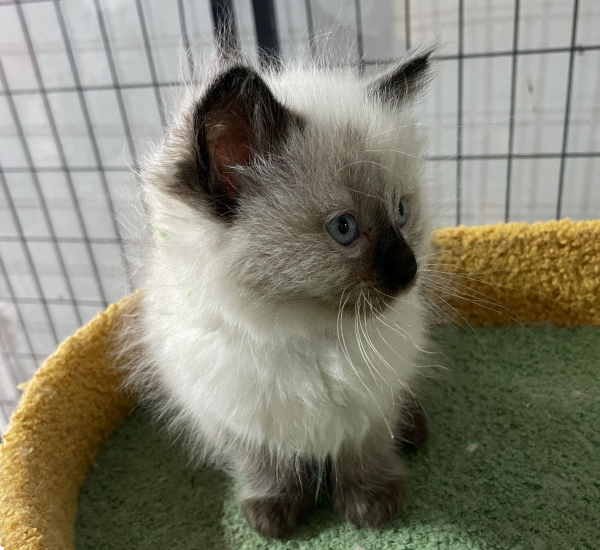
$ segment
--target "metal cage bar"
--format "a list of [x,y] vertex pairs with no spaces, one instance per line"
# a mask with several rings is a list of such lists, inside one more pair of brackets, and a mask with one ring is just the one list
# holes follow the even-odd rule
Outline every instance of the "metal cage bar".
[[[26,238],[15,206],[1,166],[0,167],[0,185],[3,191],[18,235],[13,242],[20,242],[35,289],[39,297],[50,332],[57,345],[59,341],[48,305],[45,299],[40,279],[33,260],[29,246],[30,238]],[[18,306],[16,300],[16,296],[8,273],[3,264],[2,269],[10,300],[15,306],[21,327],[25,335],[29,347],[33,354],[33,348],[29,333],[24,322],[22,312]],[[52,242],[52,238],[47,238],[47,242]]]
[[464,0],[459,0],[458,11],[458,75],[457,79],[458,83],[457,127],[457,134],[456,139],[457,143],[456,154],[456,224],[460,225],[462,217],[462,155],[463,123],[463,98],[464,68],[464,57],[463,53],[464,47]]
[[411,27],[410,4],[410,0],[405,0],[404,7],[405,33],[406,49],[409,50],[412,48]]
[[193,58],[193,53],[191,49],[191,46],[187,29],[185,10],[183,0],[177,0],[177,6],[180,30],[181,37],[185,50],[186,61],[188,66],[189,78],[193,79],[195,75],[195,64]]
[[278,63],[280,58],[280,47],[275,12],[275,8],[272,0],[252,0],[253,10],[254,15],[259,57],[262,64],[270,65]]
[[[34,161],[31,152],[21,121],[19,114],[11,94],[9,84],[6,77],[2,62],[0,59],[0,81],[5,91],[11,115],[16,128],[30,174],[37,199],[40,205],[43,218],[49,233],[54,252],[56,256],[66,287],[69,297],[73,300],[75,300],[74,290],[69,276],[66,267],[62,252],[57,240],[53,221],[52,220],[44,198]],[[82,319],[79,309],[75,306],[72,308],[76,319],[81,325]],[[13,207],[12,198],[12,192],[7,184],[5,190],[7,200],[10,200]],[[22,228],[20,228],[19,234],[26,241]],[[15,223],[17,222],[18,216],[16,209],[14,209]],[[54,329],[54,324],[51,322],[54,335],[56,338],[56,332]],[[40,283],[39,291],[44,295],[42,288]],[[35,271],[35,265],[32,260],[31,264]]]
[[152,85],[154,92],[162,129],[164,129],[166,125],[166,117],[164,105],[161,96],[160,88],[158,84],[158,80],[148,31],[141,0],[135,0],[135,4],[142,35],[147,62],[150,73]]
[[[87,167],[85,171],[97,172],[100,178],[101,188],[108,207],[112,227],[119,247],[121,264],[124,269],[129,290],[133,291],[133,285],[125,252],[124,243],[116,216],[114,203],[105,173],[112,168],[104,166],[101,156],[98,143],[91,119],[88,104],[84,92],[70,39],[65,22],[60,0],[53,0],[55,11],[59,25],[61,37],[66,50],[70,69],[82,113],[87,134],[96,166]],[[71,166],[71,173],[82,170]],[[125,170],[125,167],[114,167],[120,170]]]
[[215,40],[219,48],[223,51],[229,51],[238,49],[240,45],[237,28],[234,9],[232,0],[211,0],[211,7],[213,20],[213,24],[215,31]]
[[[19,324],[25,338],[27,346],[32,356],[35,355],[33,344],[25,323],[24,317],[20,308],[18,299],[14,290],[7,270],[0,254],[0,271],[4,279],[9,295],[8,302],[14,305],[16,311]],[[41,298],[38,301],[44,308],[47,314],[50,326],[53,327],[47,306],[47,302]]]
[[127,140],[127,143],[136,176],[139,172],[139,161],[134,142],[128,117],[118,76],[106,25],[102,11],[100,0],[93,0],[93,2],[101,34],[103,44],[111,76],[113,88],[116,95],[120,114]]
[[[569,47],[544,48],[540,49],[522,49],[515,52],[511,50],[488,52],[476,52],[464,53],[460,56],[462,60],[474,59],[517,56],[540,55],[575,52],[580,53],[596,51],[600,51],[600,44],[592,45],[577,45],[573,48]],[[142,82],[138,83],[119,83],[118,88],[122,90],[152,88],[152,83]],[[79,89],[74,86],[48,86],[45,90],[47,94],[69,92],[75,92]],[[394,64],[399,60],[395,59],[364,59],[362,63],[366,66]],[[114,85],[89,85],[80,87],[84,91],[100,91],[115,90]],[[17,88],[10,91],[13,96],[35,94],[39,93],[38,88]],[[431,59],[438,62],[455,61],[459,59],[459,55],[433,55]],[[160,81],[156,83],[160,87],[177,87],[183,85],[181,81]],[[0,89],[0,97],[7,94]],[[41,1],[58,1],[56,0],[37,0]]]
[[[97,290],[103,302],[108,306],[108,303],[99,273],[98,266],[90,244],[87,229],[83,217],[81,209],[69,168],[54,116],[45,89],[40,70],[36,52],[34,47],[26,20],[24,15],[22,6],[18,3],[16,7],[22,31],[24,35],[29,55],[34,72],[37,85],[40,91],[45,111],[50,127],[53,139],[60,161],[62,173],[64,173],[70,198],[73,204],[79,230],[83,236],[85,243],[85,247],[87,256],[92,269]],[[65,279],[69,278],[65,267],[64,274]],[[77,317],[79,324],[82,320],[81,317],[78,313]],[[61,256],[61,268],[64,268],[63,262]],[[69,285],[69,293],[73,292]]]
[[566,155],[568,142],[572,92],[572,85],[575,55],[575,50],[578,22],[579,4],[579,0],[574,0],[573,7],[569,59],[566,97],[561,155],[558,191],[556,215],[557,218],[561,218],[564,183],[566,164]]
[[516,101],[516,88],[517,74],[518,58],[517,54],[519,38],[520,4],[519,0],[515,0],[514,8],[513,29],[513,52],[511,64],[511,80],[510,103],[509,126],[509,132],[507,158],[506,190],[505,195],[505,212],[504,221],[508,223],[510,216],[511,185],[512,173],[512,167],[514,140],[514,125]]
[[310,52],[313,59],[316,57],[316,46],[315,39],[316,41],[314,26],[313,16],[313,12],[310,0],[305,0],[305,11],[307,23],[307,34]]
[[359,74],[361,77],[364,73],[365,62],[364,55],[363,27],[362,22],[361,4],[360,0],[355,0],[355,11],[356,31],[357,53],[357,59]]

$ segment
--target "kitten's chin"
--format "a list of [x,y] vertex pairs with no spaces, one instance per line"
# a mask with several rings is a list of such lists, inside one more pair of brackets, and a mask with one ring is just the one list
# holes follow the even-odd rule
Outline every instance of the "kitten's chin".
[[378,281],[366,280],[359,282],[339,293],[329,303],[334,306],[336,315],[339,315],[342,310],[344,314],[350,316],[375,317],[384,314],[388,311],[398,309],[398,301],[407,296],[416,288],[418,276],[415,276],[410,282],[399,290],[391,291]]
[[[383,315],[390,311],[396,311],[400,308],[399,301],[408,296],[417,285],[417,275],[410,282],[399,290],[390,290],[381,282],[366,279],[347,286],[340,290],[332,290],[329,294],[291,293],[277,293],[269,292],[261,287],[248,288],[244,294],[246,303],[253,303],[256,308],[264,314],[274,319],[279,318],[283,315],[288,318],[296,317],[297,321],[306,320],[310,323],[328,322],[328,318],[335,322],[340,315],[355,317],[372,318]],[[248,300],[253,295],[254,299]]]

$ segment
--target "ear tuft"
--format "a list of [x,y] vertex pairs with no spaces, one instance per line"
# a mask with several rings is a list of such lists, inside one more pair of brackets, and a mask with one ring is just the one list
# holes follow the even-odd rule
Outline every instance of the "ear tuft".
[[425,86],[429,80],[431,72],[431,66],[430,57],[436,49],[432,48],[415,50],[404,59],[370,84],[368,90],[369,95],[389,104],[397,106],[413,99]]

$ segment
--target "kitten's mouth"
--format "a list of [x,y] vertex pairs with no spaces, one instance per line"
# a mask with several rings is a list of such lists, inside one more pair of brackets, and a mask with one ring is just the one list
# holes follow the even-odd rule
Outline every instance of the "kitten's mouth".
[[407,283],[390,291],[386,283],[377,279],[373,280],[365,279],[359,283],[359,290],[365,291],[370,290],[376,293],[388,296],[390,299],[394,299],[410,291],[415,285],[418,278],[418,273],[416,273],[412,279]]
[[385,285],[378,281],[374,281],[366,279],[357,283],[352,292],[351,297],[348,301],[352,303],[357,310],[365,306],[366,315],[383,314],[387,309],[394,309],[396,301],[403,295],[409,292],[415,287],[418,277],[417,273],[409,283],[393,293],[389,292]]

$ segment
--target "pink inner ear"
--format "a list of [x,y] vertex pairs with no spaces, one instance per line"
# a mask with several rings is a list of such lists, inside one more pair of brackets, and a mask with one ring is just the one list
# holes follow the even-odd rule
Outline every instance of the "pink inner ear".
[[227,192],[230,197],[235,197],[238,193],[233,183],[233,172],[228,168],[235,165],[249,165],[252,159],[252,151],[248,142],[244,140],[236,143],[232,143],[220,144],[214,148],[214,154],[219,164],[221,178],[226,187]]

